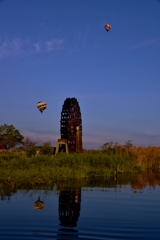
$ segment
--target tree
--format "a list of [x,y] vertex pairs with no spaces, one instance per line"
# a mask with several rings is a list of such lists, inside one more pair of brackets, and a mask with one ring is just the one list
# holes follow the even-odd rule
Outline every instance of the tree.
[[28,148],[26,147],[31,147],[36,145],[36,142],[31,140],[29,137],[25,137],[24,142],[23,140],[24,146],[24,147]]
[[52,152],[53,149],[50,141],[46,141],[48,142],[44,143],[41,149],[41,153],[45,155],[51,155],[53,151]]
[[113,148],[114,142],[110,141],[111,142],[107,142],[102,145],[104,146],[101,146],[101,148],[102,150],[111,149]]
[[127,140],[126,142],[125,140],[125,144],[124,147],[129,150],[133,148],[132,140]]
[[36,149],[32,147],[30,147],[26,149],[26,155],[27,157],[31,157],[36,155]]
[[0,144],[6,145],[4,146],[8,149],[10,149],[14,147],[19,144],[23,144],[23,142],[24,136],[20,134],[20,132],[16,129],[15,128],[13,125],[9,125],[5,124],[1,126],[0,127]]
[[113,154],[116,153],[114,154],[121,153],[123,151],[123,147],[117,142],[115,142],[109,141],[111,142],[107,142],[102,145],[104,146],[101,146],[102,151],[104,151],[109,154],[109,153]]

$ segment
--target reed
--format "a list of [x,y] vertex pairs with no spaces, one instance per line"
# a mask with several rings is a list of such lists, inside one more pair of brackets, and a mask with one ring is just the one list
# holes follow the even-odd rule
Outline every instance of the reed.
[[28,156],[21,152],[11,152],[3,154],[2,152],[0,155],[0,183],[2,182],[9,185],[16,186],[20,186],[30,184],[31,186],[40,185],[51,185],[58,181],[65,181],[71,179],[82,179],[103,178],[107,178],[118,174],[131,173],[143,173],[146,169],[151,168],[155,170],[158,170],[160,166],[160,148],[152,147],[145,148],[139,147],[134,147],[127,149],[124,147],[115,147],[109,149],[101,150],[91,150],[76,154],[77,153],[68,154],[64,153],[60,153],[56,155],[46,156],[48,155]]

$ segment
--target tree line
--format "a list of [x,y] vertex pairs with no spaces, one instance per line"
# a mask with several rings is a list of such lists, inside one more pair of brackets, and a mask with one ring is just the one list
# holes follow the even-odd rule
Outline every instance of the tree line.
[[0,149],[3,149],[10,150],[18,146],[22,146],[26,147],[35,146],[37,142],[33,141],[27,137],[26,138],[12,125],[5,124],[0,126]]

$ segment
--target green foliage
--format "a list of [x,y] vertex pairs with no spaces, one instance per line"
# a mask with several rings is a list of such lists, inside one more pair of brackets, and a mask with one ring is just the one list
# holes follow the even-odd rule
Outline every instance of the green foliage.
[[54,166],[53,159],[52,158],[48,156],[39,155],[31,159],[30,164],[38,166],[52,166],[53,167]]
[[18,145],[19,144],[23,144],[23,137],[24,139],[23,135],[21,135],[19,131],[12,125],[9,125],[5,124],[1,126],[0,127],[0,144],[2,144],[6,146],[8,150],[9,149],[10,149]]
[[112,141],[104,143],[103,146],[101,146],[102,151],[105,152],[110,155],[116,154],[120,154],[124,156],[124,155],[128,154],[126,155],[131,155],[131,154],[133,147],[132,140],[128,140],[124,142],[126,143],[124,144],[126,145],[122,146],[117,142],[112,142]]
[[45,155],[49,155],[54,154],[54,149],[52,147],[50,142],[49,141],[45,143],[44,143],[40,151],[41,153],[41,154]]
[[36,149],[32,147],[28,148],[26,150],[26,155],[27,157],[31,157],[36,155]]
[[[22,154],[21,152],[9,152],[0,154],[0,181],[6,182],[7,184],[20,185],[30,184],[31,186],[40,185],[53,184],[57,181],[62,181],[79,179],[96,178],[106,178],[111,176],[115,177],[115,173],[119,175],[123,175],[125,173],[129,174],[130,173],[143,173],[150,165],[153,170],[159,171],[158,170],[160,167],[160,148],[150,148],[137,148],[133,147],[129,148],[125,151],[125,147],[117,151],[112,151],[115,149],[106,150],[86,151],[83,153],[58,153],[55,157],[54,153],[51,157],[51,151],[42,152],[46,154],[35,155],[37,148],[38,147],[26,148],[26,154]],[[43,145],[40,149],[53,149],[50,144],[48,143]]]
[[143,173],[144,171],[144,166],[135,166],[134,169],[135,172],[138,173]]

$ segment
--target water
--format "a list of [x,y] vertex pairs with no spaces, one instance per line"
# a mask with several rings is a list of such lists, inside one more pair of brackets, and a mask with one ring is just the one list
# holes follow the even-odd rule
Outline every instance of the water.
[[[109,239],[139,239],[160,240],[160,187],[157,183],[152,186],[146,184],[135,188],[132,183],[120,184],[110,184],[109,182],[100,184],[79,184],[73,187],[69,184],[61,185],[56,185],[51,189],[35,190],[37,189],[27,190],[18,190],[14,193],[9,192],[1,195],[0,208],[0,240],[17,239],[26,239],[31,240],[42,239],[55,239],[59,240],[72,239],[100,240]],[[35,204],[39,197],[42,203]],[[34,210],[39,207],[42,210]]]

